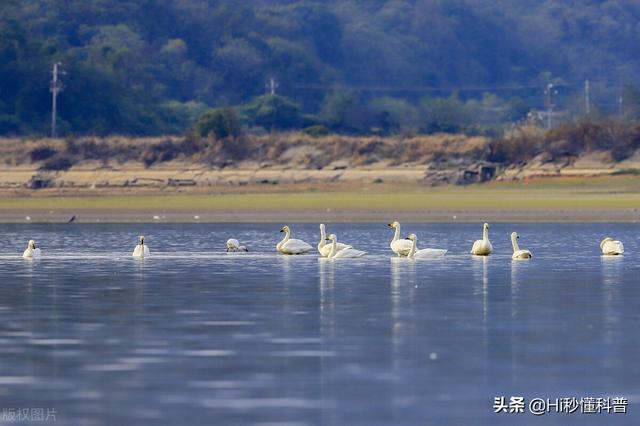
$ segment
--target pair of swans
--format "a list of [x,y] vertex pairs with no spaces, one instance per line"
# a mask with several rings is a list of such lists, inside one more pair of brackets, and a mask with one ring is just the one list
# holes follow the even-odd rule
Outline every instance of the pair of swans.
[[425,258],[436,258],[444,256],[448,251],[444,249],[436,249],[430,248],[417,250],[417,237],[415,234],[411,234],[404,239],[400,239],[401,229],[401,225],[397,220],[387,225],[391,228],[395,230],[394,235],[390,243],[391,250],[399,256],[404,256],[410,258],[414,258],[418,259]]
[[[319,252],[322,257],[329,257],[333,249],[333,245],[331,238],[332,235],[335,236],[335,234],[331,234],[327,239],[324,223],[319,225],[320,231],[320,240],[317,246]],[[353,249],[352,245],[337,242],[337,237],[336,239],[336,251],[342,251],[346,249]]]
[[327,239],[330,243],[330,249],[329,253],[325,257],[329,259],[352,258],[358,258],[363,256],[367,253],[365,251],[357,250],[350,246],[347,246],[341,249],[338,248],[337,238],[335,234],[330,234]]
[[[322,257],[331,258],[354,258],[364,256],[366,252],[354,249],[351,245],[342,244],[337,242],[337,238],[335,234],[331,234],[328,238],[326,237],[324,224],[320,224],[321,239],[318,245],[318,250]],[[288,226],[284,226],[280,232],[285,233],[284,238],[276,246],[277,251],[283,254],[290,255],[298,255],[310,252],[313,248],[311,245],[299,239],[295,239],[291,238],[291,231]]]
[[[483,238],[474,242],[470,253],[477,256],[489,256],[493,251],[493,247],[489,238],[489,223],[483,223]],[[520,237],[516,232],[512,232],[511,237],[512,248],[513,250],[512,259],[532,259],[532,253],[528,250],[520,249],[518,242]]]

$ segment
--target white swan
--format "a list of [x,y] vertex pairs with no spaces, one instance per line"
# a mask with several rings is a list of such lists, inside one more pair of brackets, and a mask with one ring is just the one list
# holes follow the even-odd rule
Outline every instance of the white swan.
[[444,257],[448,250],[444,249],[437,249],[429,248],[418,250],[417,247],[417,237],[415,234],[411,234],[405,239],[411,241],[412,246],[407,256],[409,258],[423,259]]
[[483,228],[483,239],[475,241],[473,245],[471,250],[471,254],[482,256],[486,256],[492,253],[493,248],[488,236],[489,227],[489,223],[484,223]]
[[621,241],[615,240],[611,237],[607,237],[601,241],[600,245],[603,255],[620,255],[624,253],[624,247]]
[[532,253],[528,250],[520,249],[518,243],[519,235],[514,231],[511,235],[511,240],[513,251],[512,259],[532,259]]
[[399,256],[407,256],[411,250],[412,242],[405,239],[400,239],[400,229],[401,231],[400,222],[395,221],[387,225],[395,230],[394,236],[390,243],[391,250]]
[[135,257],[142,258],[150,256],[150,251],[148,247],[144,242],[145,238],[144,236],[140,236],[139,239],[139,244],[135,246],[132,256]]
[[366,252],[349,247],[339,250],[338,247],[337,238],[335,234],[330,234],[328,239],[331,243],[331,248],[330,252],[326,258],[332,259],[345,258],[356,258],[364,256]]
[[240,245],[239,241],[236,239],[231,238],[233,239],[228,239],[226,243],[227,251],[228,252],[248,252],[249,250],[244,246]]
[[30,240],[26,249],[24,252],[22,257],[28,259],[40,258],[41,254],[40,249],[36,247],[35,242],[34,240]]
[[283,254],[291,255],[295,255],[304,254],[312,250],[314,248],[307,243],[301,240],[297,239],[290,239],[291,233],[289,226],[284,226],[280,232],[285,232],[285,237],[276,246],[277,251]]
[[[327,243],[327,239],[325,231],[325,225],[320,223],[320,240],[317,247],[319,252],[322,257],[327,257],[331,251],[332,245]],[[342,250],[346,248],[352,248],[352,246],[347,244],[341,243],[337,243],[337,250]]]

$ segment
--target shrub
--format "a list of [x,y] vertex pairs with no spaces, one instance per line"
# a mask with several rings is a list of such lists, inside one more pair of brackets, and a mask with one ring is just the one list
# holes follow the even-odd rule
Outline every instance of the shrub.
[[52,171],[65,171],[69,169],[73,164],[72,160],[68,157],[64,155],[57,155],[44,162],[42,169]]
[[43,161],[48,159],[52,157],[58,153],[58,151],[50,147],[41,147],[33,149],[30,153],[30,157],[32,162]]
[[313,125],[303,129],[302,132],[303,133],[307,135],[315,138],[329,135],[329,130],[326,126],[322,125]]
[[197,122],[194,129],[196,134],[201,137],[206,137],[213,134],[218,140],[230,136],[237,136],[240,132],[237,117],[234,108],[217,108],[205,113]]

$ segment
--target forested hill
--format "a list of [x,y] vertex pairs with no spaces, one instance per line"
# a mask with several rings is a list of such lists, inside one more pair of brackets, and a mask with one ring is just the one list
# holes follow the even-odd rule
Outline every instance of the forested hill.
[[265,93],[270,77],[274,78],[277,93],[296,104],[304,118],[294,124],[301,126],[320,123],[357,132],[366,130],[370,124],[357,125],[362,115],[371,114],[387,129],[417,125],[417,131],[448,130],[440,125],[420,127],[421,115],[442,107],[434,98],[443,97],[450,107],[469,106],[470,100],[500,111],[504,120],[516,119],[544,101],[540,88],[552,81],[572,95],[587,77],[605,83],[623,78],[632,83],[640,68],[640,2],[633,0],[255,0],[4,0],[0,1],[0,134],[47,133],[50,110],[49,75],[52,63],[61,61],[67,74],[62,77],[66,87],[59,100],[61,133],[90,133],[153,134],[182,131],[207,108],[246,104]]

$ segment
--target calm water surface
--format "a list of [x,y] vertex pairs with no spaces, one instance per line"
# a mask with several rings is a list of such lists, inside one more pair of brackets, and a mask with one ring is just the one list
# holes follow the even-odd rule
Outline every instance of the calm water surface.
[[[481,234],[481,225],[403,225],[403,234],[417,232],[420,246],[450,249],[444,261],[421,261],[393,258],[387,246],[393,233],[384,225],[327,225],[340,239],[370,253],[365,259],[334,261],[319,260],[316,255],[288,257],[274,253],[281,225],[154,225],[0,226],[0,408],[54,408],[58,424],[197,424],[352,425],[423,424],[640,424],[640,225],[494,225],[490,231],[496,254],[484,260],[467,255],[471,245]],[[628,414],[570,415],[493,414],[494,396],[536,397],[628,397]],[[608,234],[623,240],[628,254],[619,258],[600,257],[599,240]],[[532,261],[511,261],[509,234],[514,229],[521,234],[521,245],[535,253]],[[139,234],[144,234],[153,256],[141,262],[129,256]],[[44,254],[40,261],[26,261],[19,257],[29,238],[36,239]],[[293,236],[316,244],[318,237],[315,225],[293,225]],[[224,254],[224,241],[234,236],[253,250],[247,254]]]

